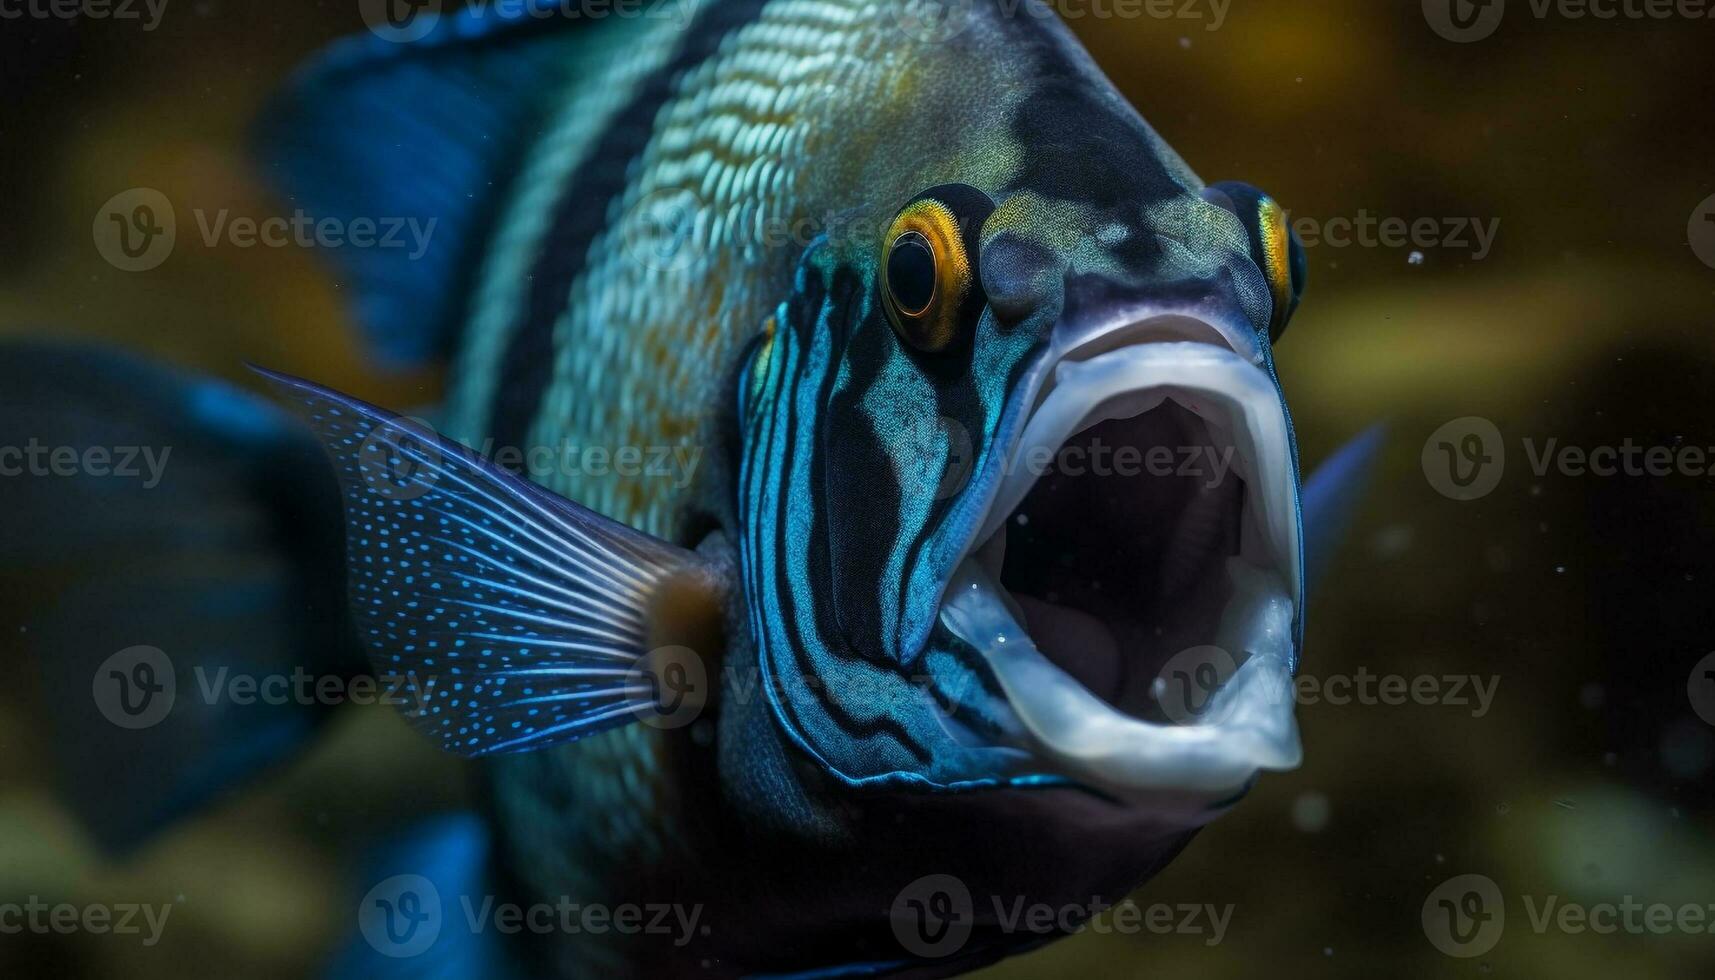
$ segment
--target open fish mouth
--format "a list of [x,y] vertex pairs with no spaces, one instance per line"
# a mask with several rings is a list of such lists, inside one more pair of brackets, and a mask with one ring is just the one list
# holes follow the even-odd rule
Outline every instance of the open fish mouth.
[[1290,693],[1297,611],[1302,603],[1301,530],[1290,423],[1271,375],[1225,344],[1161,339],[1115,344],[1114,336],[1161,337],[1161,331],[1124,329],[1059,357],[1049,366],[978,535],[948,584],[940,612],[943,625],[983,654],[1016,716],[1010,735],[1019,747],[1068,777],[1123,797],[1178,792],[1201,798],[1236,794],[1262,770],[1294,769],[1302,756]]

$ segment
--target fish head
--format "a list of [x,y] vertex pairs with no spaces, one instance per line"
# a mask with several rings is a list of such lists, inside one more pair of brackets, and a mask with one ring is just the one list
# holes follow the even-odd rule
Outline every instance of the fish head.
[[1303,632],[1304,579],[1297,446],[1271,353],[1304,290],[1305,258],[1279,204],[1246,184],[1204,184],[1117,92],[1059,26],[994,15],[929,55],[945,68],[913,78],[911,118],[891,120],[885,148],[855,153],[850,222],[807,248],[792,287],[751,352],[740,382],[740,563],[761,682],[775,724],[844,791],[921,794],[981,807],[988,791],[1062,791],[1082,797],[1055,819],[1132,835],[1125,813],[1158,828],[1194,829],[1232,805],[1264,770],[1293,768],[1300,756],[1290,688]]

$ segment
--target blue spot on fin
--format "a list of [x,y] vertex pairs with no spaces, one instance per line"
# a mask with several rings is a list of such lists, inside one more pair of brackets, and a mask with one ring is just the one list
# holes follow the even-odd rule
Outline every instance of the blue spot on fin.
[[537,750],[626,724],[655,709],[658,701],[646,667],[649,600],[662,580],[706,564],[703,559],[588,510],[505,471],[419,423],[302,380],[257,369],[275,383],[330,451],[345,505],[351,609],[377,674],[399,686],[406,719],[456,754],[471,756]]
[[450,352],[499,204],[550,97],[571,79],[565,49],[580,19],[567,17],[543,0],[517,5],[481,5],[444,17],[421,12],[419,24],[434,26],[422,39],[402,44],[368,33],[339,40],[301,72],[266,110],[254,138],[256,157],[279,192],[313,219],[378,222],[377,239],[395,232],[393,245],[328,248],[355,299],[355,316],[376,354],[389,365],[410,367],[434,360]]
[[1341,448],[1318,468],[1305,482],[1302,494],[1307,585],[1313,585],[1320,580],[1345,537],[1374,463],[1385,442],[1386,426],[1378,424],[1366,430]]

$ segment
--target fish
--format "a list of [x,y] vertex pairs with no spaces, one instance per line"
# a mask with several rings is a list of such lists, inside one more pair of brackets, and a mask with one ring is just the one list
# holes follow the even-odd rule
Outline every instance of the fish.
[[[1280,204],[1250,184],[1203,181],[1124,98],[1050,9],[1036,0],[934,4],[831,0],[707,0],[666,15],[581,19],[534,1],[426,17],[407,43],[378,32],[340,42],[296,76],[258,124],[257,160],[282,194],[317,217],[416,219],[437,230],[420,255],[350,248],[337,255],[358,323],[383,364],[446,364],[445,400],[421,419],[258,366],[264,396],[101,352],[13,349],[0,367],[69,443],[96,441],[124,422],[170,432],[179,451],[160,493],[94,519],[93,532],[142,512],[228,529],[185,552],[171,530],[65,545],[63,527],[91,520],[87,498],[28,500],[42,530],[24,553],[111,563],[115,549],[210,569],[192,591],[248,590],[182,640],[192,603],[174,595],[136,609],[179,649],[216,646],[245,665],[391,678],[407,721],[446,751],[476,761],[484,812],[398,835],[372,868],[425,881],[444,906],[436,939],[407,951],[393,926],[421,900],[364,899],[362,938],[333,958],[334,975],[941,976],[966,972],[1075,932],[1088,913],[1027,929],[1007,908],[1098,909],[1142,886],[1263,777],[1301,764],[1291,685],[1303,651],[1309,570],[1323,568],[1380,439],[1370,432],[1306,482],[1274,352],[1303,297],[1309,264]],[[113,782],[73,791],[104,841],[126,847],[299,751],[314,727],[283,708],[265,732],[228,704],[189,704],[148,731],[116,733],[83,705],[69,709],[67,758]],[[458,912],[497,898],[525,909],[600,908],[605,928],[468,929]],[[66,652],[45,670],[87,690],[90,654]]]

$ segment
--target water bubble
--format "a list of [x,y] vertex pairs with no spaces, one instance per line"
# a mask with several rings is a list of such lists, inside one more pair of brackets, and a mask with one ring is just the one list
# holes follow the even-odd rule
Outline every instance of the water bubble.
[[1306,833],[1317,833],[1325,829],[1329,822],[1331,814],[1331,807],[1329,799],[1324,793],[1312,791],[1299,794],[1292,806],[1292,820],[1297,829]]

